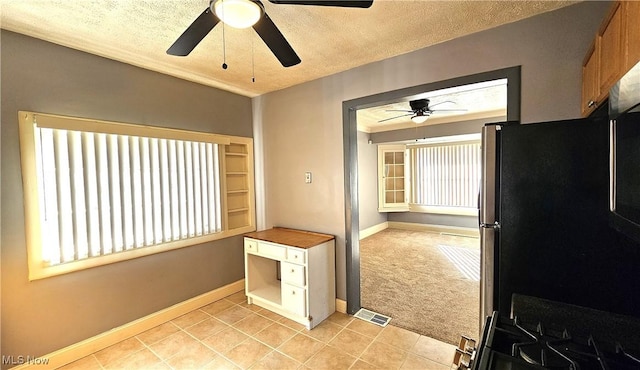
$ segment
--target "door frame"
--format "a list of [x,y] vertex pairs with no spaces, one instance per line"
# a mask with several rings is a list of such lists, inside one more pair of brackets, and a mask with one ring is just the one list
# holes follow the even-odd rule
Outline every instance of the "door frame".
[[[412,96],[436,90],[470,84],[500,79],[507,79],[507,121],[520,121],[521,95],[521,65],[502,69],[474,74],[425,84],[372,95],[345,101],[342,102],[343,130],[345,215],[346,284],[347,313],[353,315],[361,308],[360,283],[359,209],[358,194],[358,159],[357,136],[357,123],[356,110],[383,105],[404,100],[410,100]],[[480,287],[481,302],[484,292],[482,281]],[[482,306],[480,312],[484,312]]]

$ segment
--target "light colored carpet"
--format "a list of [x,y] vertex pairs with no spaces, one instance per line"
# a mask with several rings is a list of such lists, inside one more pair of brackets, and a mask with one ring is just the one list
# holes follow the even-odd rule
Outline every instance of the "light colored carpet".
[[445,235],[434,233],[391,229],[387,229],[360,241],[361,291],[361,302],[363,307],[391,317],[391,324],[452,344],[457,345],[462,334],[475,339],[479,339],[479,240],[475,238]]

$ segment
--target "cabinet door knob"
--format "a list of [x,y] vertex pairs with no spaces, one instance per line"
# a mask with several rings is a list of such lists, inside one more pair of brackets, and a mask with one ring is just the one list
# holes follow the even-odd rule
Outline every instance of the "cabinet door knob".
[[587,107],[591,108],[592,107],[595,105],[595,101],[591,100],[590,100],[587,105]]
[[295,295],[297,293],[294,291],[292,291],[292,295]]
[[291,273],[294,273],[296,271],[293,269],[291,269]]

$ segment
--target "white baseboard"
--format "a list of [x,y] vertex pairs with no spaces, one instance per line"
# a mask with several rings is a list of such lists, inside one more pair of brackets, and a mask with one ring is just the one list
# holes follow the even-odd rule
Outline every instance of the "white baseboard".
[[388,227],[391,228],[416,231],[424,231],[463,236],[479,238],[479,228],[469,228],[452,226],[425,224],[402,222],[388,221]]
[[336,303],[335,307],[337,312],[345,313],[346,315],[347,311],[347,302],[343,300],[336,298]]
[[390,223],[385,221],[385,222],[378,224],[363,230],[360,230],[359,235],[359,239],[361,240],[372,235],[381,231],[388,228]]
[[[214,302],[244,289],[245,285],[244,278],[235,282],[187,300],[128,323],[51,353],[40,357],[39,360],[48,361],[45,368],[57,368],[82,358],[131,337],[190,312],[198,308]],[[42,363],[29,363],[12,368],[17,369],[42,368]]]

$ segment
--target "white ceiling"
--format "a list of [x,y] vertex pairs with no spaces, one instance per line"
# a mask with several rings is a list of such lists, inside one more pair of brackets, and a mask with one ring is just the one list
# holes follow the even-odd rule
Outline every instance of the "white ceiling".
[[330,75],[372,62],[381,60],[465,35],[515,21],[572,4],[577,1],[430,1],[376,0],[370,9],[353,9],[292,5],[276,5],[264,0],[264,9],[303,61],[298,65],[284,69],[252,29],[239,30],[225,27],[227,71],[221,68],[223,61],[222,22],[217,25],[188,57],[167,56],[166,50],[208,5],[208,0],[0,0],[0,24],[2,28],[177,77],[252,97]]

